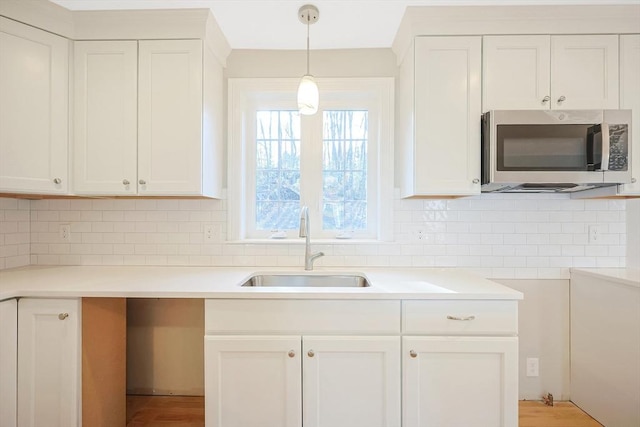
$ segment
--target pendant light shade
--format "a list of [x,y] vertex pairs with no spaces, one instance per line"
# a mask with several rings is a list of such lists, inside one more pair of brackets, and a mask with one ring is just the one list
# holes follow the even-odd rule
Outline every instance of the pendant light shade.
[[299,85],[297,97],[299,112],[304,115],[312,115],[317,112],[319,103],[319,90],[314,78],[310,73],[309,68],[309,26],[314,23],[319,19],[319,12],[316,6],[310,5],[304,5],[299,10],[298,17],[301,22],[307,26],[307,47],[306,51],[307,57],[307,72],[302,78]]
[[318,109],[319,99],[319,91],[314,77],[308,74],[303,76],[299,84],[297,97],[299,112],[304,115],[312,115],[316,113]]

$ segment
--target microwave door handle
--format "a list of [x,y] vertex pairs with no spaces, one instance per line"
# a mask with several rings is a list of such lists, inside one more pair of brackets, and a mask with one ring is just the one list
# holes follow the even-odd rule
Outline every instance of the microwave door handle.
[[609,125],[606,123],[602,123],[601,127],[602,135],[602,155],[601,166],[600,170],[605,171],[609,171],[610,147],[610,140]]

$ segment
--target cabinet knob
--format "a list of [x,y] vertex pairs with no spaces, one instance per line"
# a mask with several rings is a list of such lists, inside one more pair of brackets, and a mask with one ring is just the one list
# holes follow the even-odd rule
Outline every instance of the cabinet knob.
[[417,356],[417,352],[413,350],[409,350],[411,351],[409,353],[412,358],[416,358]]
[[315,354],[313,350],[309,350],[308,353],[307,353],[309,357],[314,357],[315,355]]
[[140,185],[146,185],[146,181],[142,179],[140,179],[139,182]]
[[291,358],[295,357],[295,352],[294,350],[290,350],[288,353],[288,356]]
[[122,181],[123,185],[127,186],[130,185],[130,181],[126,179],[125,179]]
[[563,95],[559,97],[557,101],[558,103],[562,102],[566,100],[566,97]]
[[473,184],[477,184],[481,181],[477,178],[472,180]]
[[53,180],[54,184],[61,184],[62,180],[59,178],[54,178]]
[[637,182],[636,178],[631,178],[631,183],[636,183]]
[[67,313],[61,313],[58,315],[58,319],[60,320],[64,320],[69,317],[69,314]]
[[542,103],[545,103],[550,101],[550,96],[546,95],[548,96],[546,96],[542,99]]

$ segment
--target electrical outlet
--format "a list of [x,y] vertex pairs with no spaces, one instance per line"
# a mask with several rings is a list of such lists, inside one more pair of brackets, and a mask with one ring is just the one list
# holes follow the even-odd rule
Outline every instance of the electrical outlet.
[[59,236],[61,241],[66,242],[70,242],[71,238],[71,229],[69,224],[61,224],[59,230]]
[[594,243],[598,242],[599,239],[602,232],[601,226],[599,225],[589,225],[588,228],[588,239],[589,243]]
[[205,224],[203,228],[203,238],[205,242],[208,242],[213,241],[216,233],[215,232],[214,226],[211,224]]
[[527,358],[526,361],[526,376],[529,377],[538,377],[539,375],[539,359],[537,358]]

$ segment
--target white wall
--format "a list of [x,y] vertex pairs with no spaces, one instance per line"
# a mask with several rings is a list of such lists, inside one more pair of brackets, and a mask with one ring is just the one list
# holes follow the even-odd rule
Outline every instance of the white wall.
[[[570,331],[569,312],[569,280],[511,280],[504,279],[496,281],[524,293],[524,300],[519,302],[519,399],[540,400],[543,394],[551,393],[556,400],[568,400],[570,396],[570,344],[569,335]],[[526,358],[539,358],[539,377],[530,377],[526,376]]]
[[29,265],[30,261],[30,201],[26,200],[7,198],[0,198],[0,269],[19,267]]
[[626,239],[626,245],[627,249],[626,256],[626,266],[629,268],[640,269],[640,199],[627,200],[627,213],[626,218],[627,222],[626,226],[627,230]]

